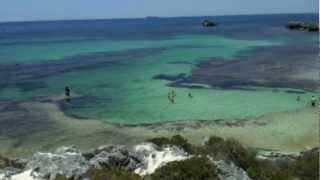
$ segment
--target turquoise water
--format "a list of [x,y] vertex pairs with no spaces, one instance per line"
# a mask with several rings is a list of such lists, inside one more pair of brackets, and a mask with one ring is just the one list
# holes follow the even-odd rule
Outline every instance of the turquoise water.
[[[148,40],[127,41],[119,40],[115,41],[109,40],[97,40],[77,41],[71,40],[66,42],[57,40],[52,40],[50,39],[41,43],[34,43],[38,40],[33,40],[28,43],[12,46],[5,46],[0,48],[1,63],[37,62],[43,60],[58,60],[65,57],[79,55],[77,54],[82,54],[98,52],[108,52],[126,50],[144,48],[173,48],[179,46],[195,46],[203,47],[198,57],[211,57],[216,54],[220,57],[220,53],[225,55],[232,54],[232,51],[242,50],[246,47],[252,47],[256,45],[266,45],[271,43],[260,41],[243,41],[217,37],[213,36],[179,36],[171,39],[161,40]],[[191,55],[199,52],[191,52],[195,49],[189,48],[187,53]],[[188,58],[188,56],[180,58]]]
[[[203,32],[197,34],[185,32],[177,35],[167,35],[160,38],[142,38],[130,39],[122,38],[116,39],[109,37],[102,38],[81,36],[76,37],[36,37],[25,40],[0,40],[0,64],[12,64],[27,63],[31,64],[42,63],[49,61],[66,61],[68,57],[76,58],[80,55],[85,55],[97,52],[117,52],[121,53],[127,50],[142,50],[146,49],[163,48],[159,52],[151,54],[146,53],[143,57],[135,58],[126,57],[119,62],[106,66],[77,70],[55,74],[51,76],[35,79],[34,82],[43,82],[45,86],[26,91],[14,85],[3,87],[0,91],[0,100],[11,101],[28,101],[38,97],[53,97],[63,95],[65,85],[70,86],[73,94],[83,97],[94,97],[95,101],[75,101],[76,104],[65,105],[63,110],[69,115],[85,118],[98,119],[108,122],[123,123],[144,123],[185,120],[211,120],[235,118],[239,119],[263,115],[267,113],[285,111],[299,108],[306,105],[306,101],[296,101],[297,94],[287,93],[283,89],[271,88],[257,88],[253,90],[230,90],[213,88],[207,89],[174,88],[168,86],[169,81],[153,79],[153,76],[161,74],[176,75],[181,73],[190,74],[198,62],[204,59],[213,58],[231,59],[246,50],[253,50],[258,47],[282,45],[297,42],[291,35],[278,38],[261,37],[256,39],[241,39]],[[317,35],[304,35],[300,34],[299,42],[302,38],[306,43],[315,43]],[[169,104],[167,95],[173,88],[177,95],[175,104]],[[301,95],[303,99],[310,98],[311,92]],[[194,98],[187,97],[190,92]],[[105,59],[110,58],[106,55]]]

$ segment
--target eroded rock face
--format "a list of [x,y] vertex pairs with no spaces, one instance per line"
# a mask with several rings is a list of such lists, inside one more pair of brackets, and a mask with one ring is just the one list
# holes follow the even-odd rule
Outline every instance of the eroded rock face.
[[133,171],[141,176],[151,174],[158,168],[164,165],[169,162],[187,159],[187,158],[191,157],[183,150],[175,146],[169,146],[159,147],[151,143],[143,143],[136,146],[131,150],[124,146],[113,146],[115,145],[102,146],[95,150],[93,154],[97,154],[92,158],[90,159],[89,164],[92,168],[96,168],[100,169],[103,168],[114,167],[121,168],[126,170]]
[[142,176],[153,173],[158,168],[168,163],[169,162],[183,160],[192,157],[182,149],[175,146],[167,146],[159,147],[151,143],[144,143],[134,146],[132,149],[125,146],[117,145],[110,145],[102,146],[89,152],[82,154],[79,150],[74,147],[62,147],[51,153],[35,153],[28,162],[22,161],[28,164],[20,169],[6,169],[1,175],[1,177],[9,179],[15,177],[22,177],[32,179],[45,179],[54,180],[59,174],[68,178],[83,179],[86,172],[91,168],[95,169],[114,168],[118,168],[134,172]]
[[251,179],[246,172],[241,168],[237,166],[233,163],[232,162],[228,162],[221,160],[219,161],[213,161],[213,162],[216,166],[219,172],[218,176],[220,179],[221,180],[251,180]]
[[89,168],[88,162],[82,155],[79,151],[74,148],[63,147],[58,149],[57,149],[55,153],[36,153],[27,164],[26,169],[30,169],[37,174],[37,178],[44,179],[48,179],[52,180],[56,178],[57,175],[63,175],[69,178],[73,177],[78,178],[85,173],[86,173]]
[[91,159],[90,158],[89,164],[91,167],[100,169],[102,168],[115,167],[122,168],[127,170],[132,171],[138,167],[141,162],[141,159],[137,158],[134,152],[130,152],[125,146],[117,146],[111,145],[109,146],[103,146],[99,148],[95,151],[96,155]]
[[[89,152],[90,156],[85,157],[79,150],[74,147],[62,147],[51,153],[37,153],[28,161],[26,166],[23,169],[8,167],[0,171],[0,180],[48,180],[46,179],[53,180],[59,175],[69,178],[78,179],[85,179],[85,175],[90,168],[98,169],[111,168],[118,168],[130,171],[143,176],[151,174],[155,172],[155,170],[165,165],[170,162],[184,160],[193,157],[182,149],[176,146],[166,145],[160,147],[150,143],[144,143],[134,146],[132,149],[125,146],[113,145],[102,146]],[[213,159],[211,156],[206,156],[217,168],[218,177],[222,180],[251,180],[246,171],[229,161]],[[316,148],[296,155],[296,156],[277,153],[261,153],[264,155],[262,159],[290,162],[298,158],[311,156],[319,153],[319,148]],[[27,162],[24,159],[22,163]]]

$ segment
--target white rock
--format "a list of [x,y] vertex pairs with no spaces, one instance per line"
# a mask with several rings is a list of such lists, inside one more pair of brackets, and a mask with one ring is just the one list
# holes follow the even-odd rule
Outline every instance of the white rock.
[[12,176],[9,178],[5,177],[5,175],[4,174],[0,175],[0,180],[43,180],[39,178],[35,178],[37,177],[37,174],[35,174],[31,171],[33,170],[27,170],[23,172]]
[[78,177],[83,174],[88,170],[89,166],[87,161],[81,154],[74,152],[65,152],[64,154],[42,153],[37,153],[32,157],[30,161],[27,165],[27,169],[31,169],[34,171],[32,172],[37,172],[41,178],[48,178],[52,180],[58,175],[63,175],[69,178],[70,177]]
[[218,178],[219,176],[220,180],[252,180],[245,171],[241,168],[237,166],[232,162],[226,162],[222,160],[218,161],[213,161],[213,162],[216,166],[219,171]]
[[155,145],[150,143],[146,143],[139,145],[135,146],[134,151],[141,156],[144,156],[142,164],[144,164],[142,166],[138,168],[134,171],[135,173],[141,175],[139,176],[143,176],[154,173],[156,169],[157,169],[170,162],[177,161],[179,161],[187,159],[191,157],[190,155],[181,149],[175,146],[167,146],[160,150],[157,150]]

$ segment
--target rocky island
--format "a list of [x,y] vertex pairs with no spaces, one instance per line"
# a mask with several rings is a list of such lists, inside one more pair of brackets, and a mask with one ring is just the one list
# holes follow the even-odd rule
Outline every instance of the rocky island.
[[202,146],[194,146],[181,136],[177,135],[170,138],[153,138],[144,143],[139,144],[132,147],[117,145],[108,145],[99,147],[88,152],[82,152],[78,149],[74,147],[60,147],[55,152],[49,153],[37,152],[29,159],[11,159],[6,157],[0,156],[0,180],[80,180],[84,179],[89,180],[99,180],[103,179],[118,180],[137,180],[141,179],[150,180],[172,179],[217,180],[230,180],[234,179],[249,180],[253,179],[266,180],[272,179],[279,180],[297,179],[306,180],[318,179],[318,171],[319,149],[317,148],[298,154],[283,154],[275,152],[259,151],[245,147],[233,139],[224,139],[217,137],[211,137]]
[[219,24],[208,20],[204,20],[202,23],[202,26],[205,27],[213,27],[218,25]]
[[319,30],[319,24],[317,23],[309,23],[297,21],[290,21],[289,23],[288,21],[287,28],[289,28],[291,30],[296,30],[312,32],[318,32]]

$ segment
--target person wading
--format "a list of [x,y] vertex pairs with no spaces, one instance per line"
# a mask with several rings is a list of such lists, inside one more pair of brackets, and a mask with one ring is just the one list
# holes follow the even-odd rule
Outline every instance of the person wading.
[[68,100],[68,103],[71,99],[71,90],[67,85],[65,88],[65,98],[67,102]]
[[168,98],[170,103],[174,104],[175,102],[175,100],[176,94],[174,90],[172,90],[172,91],[168,93]]
[[317,100],[315,96],[312,96],[311,99],[311,106],[314,107],[316,106],[317,102]]

